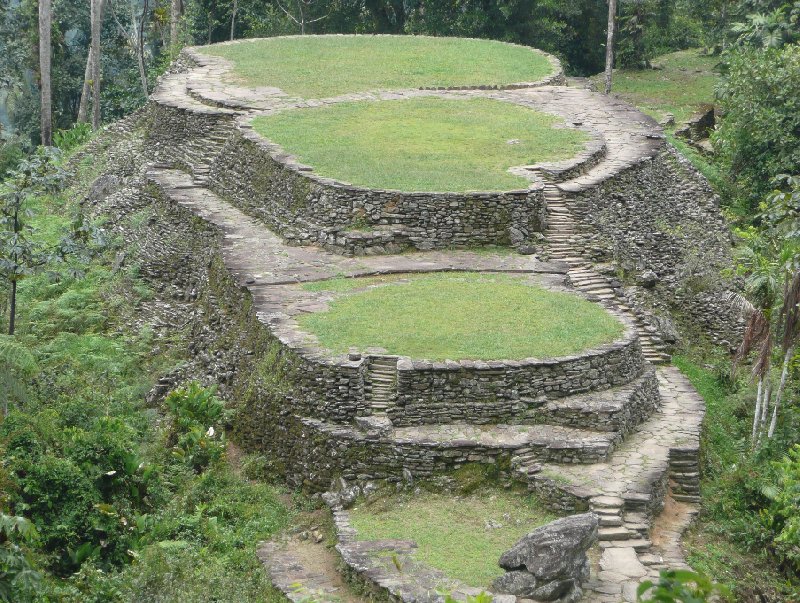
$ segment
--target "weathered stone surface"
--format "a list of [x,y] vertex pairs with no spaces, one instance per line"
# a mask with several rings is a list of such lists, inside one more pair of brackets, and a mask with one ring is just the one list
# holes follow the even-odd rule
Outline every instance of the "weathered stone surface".
[[536,529],[525,536],[513,547],[501,556],[498,564],[508,572],[496,580],[492,586],[497,591],[542,601],[557,601],[574,600],[574,591],[589,577],[588,559],[586,553],[598,537],[598,516],[589,513],[563,518]]
[[513,594],[519,596],[524,596],[535,591],[539,581],[535,575],[523,570],[508,571],[493,582],[492,588],[499,592]]
[[501,556],[499,563],[502,568],[510,571],[524,568],[529,572],[544,580],[571,574],[583,566],[586,552],[597,538],[598,518],[595,514],[587,513],[556,520],[529,533],[508,551]]

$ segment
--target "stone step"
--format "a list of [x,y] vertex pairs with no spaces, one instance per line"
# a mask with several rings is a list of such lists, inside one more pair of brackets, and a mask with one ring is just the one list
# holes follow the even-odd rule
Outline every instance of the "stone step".
[[633,535],[634,534],[624,527],[620,526],[616,527],[601,527],[598,532],[599,541],[613,541],[630,540]]
[[620,548],[629,547],[638,552],[647,552],[652,547],[652,543],[649,539],[637,538],[630,538],[632,539],[618,540],[600,540],[599,544],[601,548],[616,547]]
[[607,516],[600,516],[599,521],[599,525],[602,527],[618,527],[623,525],[623,521],[618,516],[612,515]]
[[525,421],[563,425],[571,427],[612,432],[621,436],[635,429],[637,425],[646,420],[658,406],[660,399],[655,369],[649,368],[628,384],[604,390],[555,399],[529,411],[526,415]]

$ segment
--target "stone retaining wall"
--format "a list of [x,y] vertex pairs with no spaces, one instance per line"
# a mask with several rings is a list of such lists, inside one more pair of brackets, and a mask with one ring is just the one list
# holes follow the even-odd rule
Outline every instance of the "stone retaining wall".
[[517,422],[548,400],[627,384],[640,375],[644,368],[644,361],[636,332],[627,322],[625,335],[618,341],[581,354],[553,359],[531,359],[516,361],[462,361],[433,362],[402,359],[398,362],[396,404],[387,413],[395,426],[460,422],[481,423]]
[[261,137],[240,120],[239,128],[217,159],[211,173],[212,188],[244,211],[258,217],[293,244],[318,244],[349,254],[397,252],[405,248],[427,249],[491,245],[528,245],[543,228],[544,212],[543,186],[533,183],[530,189],[498,193],[413,193],[355,187],[317,176],[306,167],[295,163],[277,147]]
[[[704,178],[673,150],[667,148],[651,159],[641,161],[598,184],[578,192],[569,193],[570,208],[582,230],[580,239],[586,255],[598,262],[611,260],[620,267],[632,286],[625,293],[666,317],[669,311],[699,331],[709,333],[716,342],[735,342],[739,340],[742,326],[725,301],[725,292],[737,285],[721,274],[732,267],[730,234],[719,207],[719,201]],[[660,308],[667,301],[668,307]]]

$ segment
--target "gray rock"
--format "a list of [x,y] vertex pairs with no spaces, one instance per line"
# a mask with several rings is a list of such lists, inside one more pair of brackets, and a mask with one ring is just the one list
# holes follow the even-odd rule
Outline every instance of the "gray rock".
[[596,541],[598,530],[598,518],[595,514],[587,513],[563,518],[541,527],[524,536],[515,546],[501,556],[499,563],[502,568],[510,571],[524,569],[543,580],[551,580],[561,577],[569,577],[582,569],[587,549]]
[[655,286],[658,282],[658,275],[652,270],[647,269],[640,273],[636,281],[643,287],[647,288],[651,288]]
[[100,202],[113,193],[121,187],[121,179],[117,176],[113,174],[105,174],[97,178],[90,187],[88,198],[91,203],[95,204]]
[[533,590],[530,595],[533,599],[537,599],[543,601],[555,601],[568,594],[575,586],[575,579],[565,579],[563,580],[555,580],[544,584]]
[[526,596],[536,590],[537,584],[537,580],[535,576],[523,570],[513,570],[499,577],[493,582],[492,591],[511,594],[518,596]]

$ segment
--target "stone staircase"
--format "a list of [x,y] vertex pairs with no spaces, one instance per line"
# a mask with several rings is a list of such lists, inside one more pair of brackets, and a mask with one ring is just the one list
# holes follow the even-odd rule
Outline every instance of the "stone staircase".
[[669,362],[670,357],[660,340],[621,299],[620,285],[595,270],[593,264],[582,255],[578,226],[569,209],[566,194],[555,184],[545,184],[545,199],[547,207],[547,227],[545,233],[550,259],[562,261],[568,265],[567,275],[570,282],[576,289],[613,304],[616,308],[628,315],[635,324],[645,358],[653,364],[664,364]]
[[366,398],[369,403],[374,415],[385,415],[387,410],[394,402],[396,395],[397,365],[398,359],[394,357],[372,357],[365,380]]

